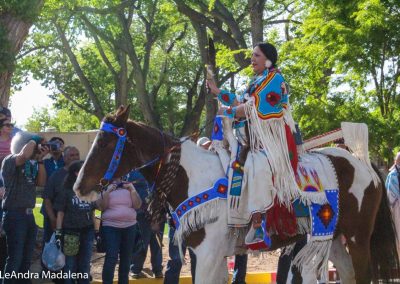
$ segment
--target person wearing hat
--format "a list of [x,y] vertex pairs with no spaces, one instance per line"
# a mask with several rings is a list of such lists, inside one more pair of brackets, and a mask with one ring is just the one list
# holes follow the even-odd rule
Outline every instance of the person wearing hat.
[[[399,186],[400,182],[400,152],[398,152],[395,157],[393,166],[389,169],[390,171],[387,177],[385,185],[386,185],[387,193],[388,198],[397,234],[397,236],[400,236],[400,190]],[[397,250],[400,255],[400,241],[398,237],[397,242]]]
[[200,137],[197,141],[196,143],[198,147],[201,147],[205,149],[206,150],[208,150],[211,144],[211,140],[209,138],[205,137]]

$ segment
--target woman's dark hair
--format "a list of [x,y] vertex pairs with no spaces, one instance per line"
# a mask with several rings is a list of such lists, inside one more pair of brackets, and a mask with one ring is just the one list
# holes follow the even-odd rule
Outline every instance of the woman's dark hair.
[[4,119],[0,119],[0,128],[2,128],[5,121],[10,120],[7,118],[2,118]]
[[73,161],[68,168],[68,173],[66,178],[65,179],[64,184],[64,188],[72,189],[77,177],[76,172],[77,174],[80,170],[84,162],[82,161]]
[[278,54],[276,49],[275,46],[269,43],[259,43],[255,46],[258,46],[265,56],[271,61],[273,66],[274,66],[275,68],[278,57]]

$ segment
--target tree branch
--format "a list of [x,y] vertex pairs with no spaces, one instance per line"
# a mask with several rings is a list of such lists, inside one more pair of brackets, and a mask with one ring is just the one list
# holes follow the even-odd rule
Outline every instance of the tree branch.
[[281,19],[283,20],[278,20],[270,21],[266,22],[267,25],[271,25],[285,23],[291,23],[300,24],[301,26],[302,22],[296,20],[290,19]]
[[96,115],[93,111],[86,107],[82,104],[79,103],[73,98],[69,95],[67,93],[61,86],[59,83],[60,82],[55,82],[57,88],[61,93],[64,97],[76,106],[81,109],[88,113],[92,114],[96,116]]
[[54,45],[39,45],[34,47],[27,50],[22,53],[19,54],[16,58],[16,60],[18,60],[22,58],[30,53],[35,51],[37,50],[53,48],[57,49],[61,49],[63,48],[57,45],[53,44]]
[[99,101],[88,79],[84,74],[83,70],[81,68],[75,55],[72,51],[72,49],[67,40],[64,32],[58,23],[54,22],[55,27],[62,42],[65,51],[77,75],[84,87],[84,88],[92,102],[94,107],[95,115],[100,119],[105,115]]
[[118,76],[116,71],[114,67],[113,67],[106,54],[96,33],[89,27],[89,31],[93,38],[94,38],[96,46],[99,51],[101,58],[102,56],[103,61],[106,65],[114,77],[116,77]]
[[73,11],[81,12],[97,14],[102,15],[106,15],[114,13],[117,11],[120,11],[128,7],[134,7],[136,10],[139,7],[135,6],[135,2],[137,2],[137,0],[126,0],[124,1],[123,1],[119,4],[115,6],[110,7],[101,9],[87,6],[74,7]]
[[89,21],[89,20],[85,15],[81,15],[80,17],[91,32],[97,35],[105,41],[110,43],[112,45],[116,45],[116,41],[112,38],[108,36],[105,32],[99,29]]

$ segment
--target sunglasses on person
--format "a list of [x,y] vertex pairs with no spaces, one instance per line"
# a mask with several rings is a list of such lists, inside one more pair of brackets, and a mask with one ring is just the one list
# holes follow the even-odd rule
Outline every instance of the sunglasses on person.
[[10,127],[10,128],[14,127],[14,124],[10,123],[7,123],[3,124],[3,126]]

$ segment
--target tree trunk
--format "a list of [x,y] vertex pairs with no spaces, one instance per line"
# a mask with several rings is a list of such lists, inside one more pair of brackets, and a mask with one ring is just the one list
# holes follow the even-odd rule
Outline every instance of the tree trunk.
[[251,27],[252,41],[253,46],[254,46],[258,43],[263,41],[263,15],[264,7],[266,0],[249,0],[248,3],[249,12],[250,16]]
[[[1,28],[3,28],[6,34],[6,39],[8,42],[8,50],[2,52],[8,53],[10,57],[10,62],[3,67],[7,68],[0,71],[0,102],[2,106],[8,106],[9,99],[10,95],[11,81],[13,74],[15,66],[15,58],[21,49],[24,42],[28,36],[29,30],[32,25],[32,20],[24,20],[20,18],[12,13],[4,12],[6,13],[0,14],[0,22]],[[36,4],[37,11],[39,12],[43,4],[43,0],[38,0]]]
[[128,100],[128,71],[127,60],[125,52],[121,51],[119,51],[118,56],[118,61],[120,65],[120,70],[119,70],[116,82],[116,98],[115,96],[116,109],[121,105],[125,105],[126,107]]

